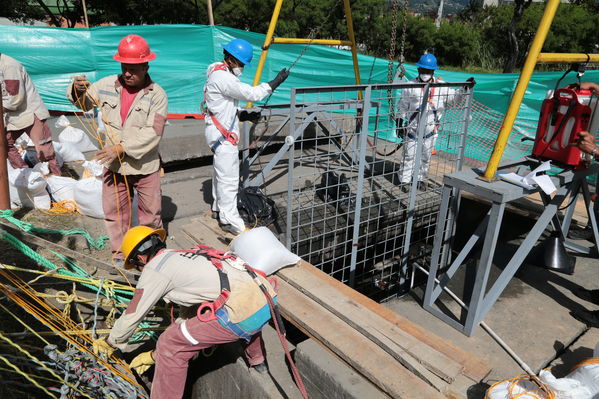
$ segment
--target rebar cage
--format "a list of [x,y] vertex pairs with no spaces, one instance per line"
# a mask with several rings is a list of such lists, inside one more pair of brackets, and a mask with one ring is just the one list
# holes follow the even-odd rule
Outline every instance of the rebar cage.
[[[266,155],[260,150],[250,159],[248,153],[244,153],[244,185],[262,186],[276,203],[280,213],[279,223],[276,227],[288,248],[313,265],[356,289],[380,300],[396,296],[410,288],[409,263],[429,264],[440,198],[443,175],[459,170],[467,161],[464,156],[470,109],[472,102],[472,84],[466,83],[407,83],[376,85],[293,88],[289,107],[276,106],[263,109],[263,113],[271,116],[251,129],[265,132],[279,121],[267,143],[271,143],[280,132],[287,131],[284,142],[277,153]],[[428,161],[428,174],[406,172],[406,160],[411,160],[412,171],[420,171]],[[412,95],[412,106],[405,105],[408,92]],[[246,134],[246,149],[251,136]]]

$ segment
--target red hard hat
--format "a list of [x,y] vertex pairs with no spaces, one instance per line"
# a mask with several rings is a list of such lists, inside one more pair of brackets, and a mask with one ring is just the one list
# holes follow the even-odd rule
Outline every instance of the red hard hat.
[[156,59],[156,53],[151,52],[148,43],[140,35],[130,34],[123,38],[119,44],[117,53],[113,57],[113,59],[119,62],[129,64],[137,64],[144,63]]

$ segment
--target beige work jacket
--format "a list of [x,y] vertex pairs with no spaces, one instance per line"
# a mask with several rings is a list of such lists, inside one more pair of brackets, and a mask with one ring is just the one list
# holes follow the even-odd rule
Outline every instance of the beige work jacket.
[[11,131],[21,130],[33,125],[35,115],[41,120],[49,119],[49,113],[28,74],[24,67],[15,59],[4,54],[0,54],[0,83],[2,87],[2,100],[5,113],[6,130]]
[[105,146],[114,145],[120,143],[125,151],[123,160],[114,160],[108,167],[111,171],[126,175],[145,175],[155,172],[160,168],[159,149],[159,143],[163,133],[167,115],[168,101],[165,91],[157,84],[148,79],[150,83],[143,89],[138,92],[130,108],[124,124],[121,119],[121,92],[123,88],[119,75],[111,75],[92,84],[82,98],[76,100],[72,82],[67,89],[67,97],[74,105],[86,112],[96,106],[100,108],[106,129],[106,135]]

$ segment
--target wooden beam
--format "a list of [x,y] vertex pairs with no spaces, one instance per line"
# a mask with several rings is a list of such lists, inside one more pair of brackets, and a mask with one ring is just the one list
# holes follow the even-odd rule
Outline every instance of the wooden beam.
[[357,292],[350,287],[342,283],[306,262],[301,261],[298,267],[303,271],[315,275],[322,281],[322,285],[327,284],[335,288],[346,295],[354,301],[369,309],[369,310],[385,319],[407,333],[413,336],[430,347],[452,359],[464,367],[463,374],[477,382],[482,380],[491,370],[491,366],[486,362],[457,346],[441,338],[430,331],[414,323],[367,297]]
[[328,312],[319,304],[302,294],[289,284],[284,281],[279,281],[278,301],[282,314],[295,325],[329,349],[387,394],[393,398],[404,399],[437,399],[445,398],[442,394],[413,374],[401,365],[390,355],[373,342],[366,338],[342,320]]
[[316,273],[312,273],[305,268],[317,269],[303,261],[299,266],[280,270],[278,276],[322,306],[379,346],[392,356],[405,367],[423,377],[418,371],[421,365],[440,378],[450,383],[462,372],[463,366],[412,336],[363,305],[352,299],[360,294],[354,291],[350,296],[330,284],[328,279],[324,280]]

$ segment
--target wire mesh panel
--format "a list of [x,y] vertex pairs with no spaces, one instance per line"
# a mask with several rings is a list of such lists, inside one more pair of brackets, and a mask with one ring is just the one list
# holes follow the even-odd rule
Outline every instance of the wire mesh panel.
[[472,92],[464,88],[464,84],[441,84],[403,83],[391,85],[300,88],[293,90],[289,113],[288,137],[279,152],[270,158],[285,161],[276,167],[259,168],[254,162],[252,174],[285,176],[287,183],[287,192],[277,191],[275,179],[256,179],[258,183],[267,182],[266,189],[275,199],[286,219],[281,221],[280,231],[288,247],[311,264],[364,293],[382,299],[396,295],[408,289],[408,266],[411,259],[425,265],[430,259],[443,175],[454,171],[463,163],[466,132]]

